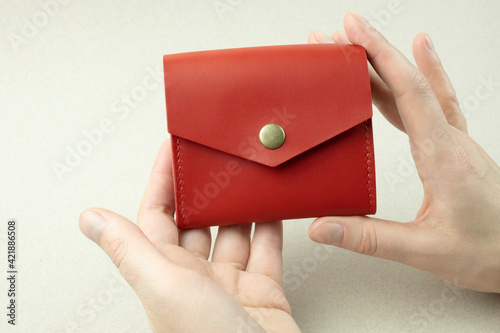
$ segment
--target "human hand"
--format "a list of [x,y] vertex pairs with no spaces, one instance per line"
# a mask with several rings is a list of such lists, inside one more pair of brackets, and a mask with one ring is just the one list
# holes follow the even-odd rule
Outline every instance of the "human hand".
[[144,307],[153,332],[301,332],[291,316],[291,310],[282,288],[282,250],[283,238],[281,221],[256,224],[253,239],[249,238],[252,224],[220,227],[210,262],[211,237],[209,228],[185,230],[178,230],[174,221],[174,200],[170,141],[163,144],[153,167],[150,179],[139,208],[138,225],[115,213],[101,208],[91,208],[80,215],[80,228],[87,237],[101,246],[139,297]]
[[468,134],[465,118],[460,108],[453,88],[430,39],[426,34],[419,34],[413,42],[413,54],[418,68],[412,65],[406,58],[363,18],[356,14],[346,14],[344,24],[345,32],[336,32],[330,37],[317,31],[309,36],[309,43],[351,43],[362,46],[366,49],[370,65],[370,74],[373,102],[386,118],[396,127],[408,134],[412,154],[424,191],[423,203],[413,222],[402,223],[366,217],[322,217],[313,222],[309,231],[311,239],[317,242],[329,244],[360,253],[400,262],[432,273],[444,280],[456,285],[483,292],[500,292],[500,168]]

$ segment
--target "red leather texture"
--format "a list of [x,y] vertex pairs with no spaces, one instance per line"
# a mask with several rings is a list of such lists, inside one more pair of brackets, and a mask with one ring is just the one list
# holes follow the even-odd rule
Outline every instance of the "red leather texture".
[[[373,142],[371,125],[372,109],[366,54],[363,48],[350,45],[316,44],[257,47],[184,53],[164,56],[165,86],[168,130],[172,138],[174,181],[176,204],[176,219],[179,229],[330,215],[351,215],[374,214],[376,210],[376,199]],[[286,137],[282,146],[273,150],[265,148],[259,141],[259,132],[263,126],[273,122],[283,127]]]

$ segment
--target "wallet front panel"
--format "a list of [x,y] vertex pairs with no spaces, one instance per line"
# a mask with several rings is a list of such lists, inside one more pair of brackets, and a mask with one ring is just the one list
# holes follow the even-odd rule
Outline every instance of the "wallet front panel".
[[217,225],[228,225],[242,223],[324,216],[329,215],[355,215],[374,214],[376,210],[376,198],[373,145],[371,120],[368,120],[304,153],[276,167],[270,167],[213,149],[172,135],[176,204],[176,220],[179,228],[193,228]]

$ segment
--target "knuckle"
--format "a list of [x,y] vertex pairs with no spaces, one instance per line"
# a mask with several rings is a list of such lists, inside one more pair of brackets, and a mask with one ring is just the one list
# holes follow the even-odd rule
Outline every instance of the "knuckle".
[[453,157],[454,164],[458,166],[458,170],[461,175],[459,176],[464,180],[472,180],[483,179],[486,174],[488,169],[487,164],[481,156],[476,152],[480,151],[480,147],[474,142],[471,143],[472,147],[471,147],[465,143],[458,140],[453,140],[451,147],[451,153]]
[[138,280],[140,276],[140,274],[135,263],[129,259],[127,259],[129,251],[128,244],[127,240],[123,236],[119,236],[112,239],[106,241],[105,246],[108,254],[113,263],[119,270],[121,274],[128,282],[132,284]]
[[411,98],[411,96],[417,95],[428,100],[432,100],[435,97],[426,77],[418,68],[408,64],[409,68],[407,73],[405,70],[404,79],[405,83],[394,91],[394,96],[396,100]]
[[241,262],[235,261],[228,261],[224,263],[226,263],[231,265],[237,269],[237,270],[244,271],[246,269],[246,265]]
[[411,82],[415,90],[419,91],[420,92],[429,93],[430,91],[430,87],[427,79],[423,73],[417,68],[413,67],[411,71],[410,78],[411,76]]
[[451,87],[450,86],[448,93],[448,102],[452,107],[457,109],[460,110],[460,104],[456,95],[456,94],[455,90]]
[[356,248],[355,247],[356,252],[361,254],[373,256],[377,251],[377,237],[376,230],[373,224],[370,222],[363,225],[362,228],[358,244]]
[[443,110],[445,113],[447,119],[450,124],[462,128],[466,125],[466,119],[461,109],[460,104],[456,95],[456,93],[453,87],[449,87],[445,93],[445,99],[442,103]]
[[453,126],[457,128],[462,130],[467,128],[467,122],[465,117],[463,113],[459,110],[447,115],[448,122]]
[[117,237],[106,241],[106,245],[107,251],[114,265],[115,265],[119,270],[122,265],[123,259],[125,258],[127,251],[127,247],[125,239],[122,237]]

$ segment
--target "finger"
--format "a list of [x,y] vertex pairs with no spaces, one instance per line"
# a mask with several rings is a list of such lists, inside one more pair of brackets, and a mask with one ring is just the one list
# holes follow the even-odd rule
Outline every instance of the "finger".
[[[142,300],[154,295],[153,291],[156,281],[166,284],[175,280],[178,269],[166,258],[162,254],[155,246],[134,223],[119,215],[107,210],[99,208],[84,211],[80,216],[79,224],[82,233],[95,242],[105,251],[125,279],[132,287]],[[158,279],[159,275],[163,278]]]
[[211,235],[210,228],[199,228],[197,229],[191,229],[179,230],[179,245],[193,254],[199,258],[206,260],[209,258],[211,247]]
[[[372,65],[368,62],[368,67],[372,98],[373,103],[377,108],[391,124],[405,133],[405,129],[400,116],[394,97],[392,93],[385,83],[374,70]],[[337,43],[346,44],[351,44],[345,32],[341,31],[338,31],[332,35],[332,39]]]
[[334,42],[329,36],[324,33],[320,31],[315,31],[311,33],[308,38],[308,42],[309,44],[328,43],[334,43]]
[[219,227],[212,257],[212,262],[228,263],[240,270],[244,270],[246,269],[250,252],[250,235],[252,227],[252,223],[246,224]]
[[315,32],[311,32],[313,33],[310,33],[307,39],[307,43],[310,44],[315,44],[319,43],[316,38],[315,36]]
[[309,235],[312,240],[319,243],[332,245],[362,254],[373,256],[406,264],[418,268],[425,269],[425,265],[427,258],[427,250],[433,247],[431,244],[439,244],[439,238],[436,243],[433,234],[427,233],[423,226],[412,223],[401,223],[362,216],[354,216],[350,217],[323,217],[315,220],[311,225],[309,231]]
[[370,82],[372,98],[373,103],[383,116],[395,127],[401,131],[406,133],[406,131],[399,112],[396,102],[392,93],[387,86],[375,71],[370,63],[369,66]]
[[466,133],[467,133],[467,127],[465,118],[459,106],[459,103],[455,91],[447,74],[443,67],[438,55],[430,38],[427,34],[423,33],[416,36],[413,45],[413,54],[417,65],[427,79],[440,104],[442,109],[449,124]]
[[178,237],[177,228],[174,222],[173,217],[175,206],[173,188],[172,163],[172,158],[170,144],[170,140],[166,140],[162,145],[153,166],[149,181],[139,207],[138,218],[138,225],[149,239],[164,253],[165,247],[171,244],[178,245]]
[[[370,63],[368,63],[368,69],[369,73],[372,97],[373,103],[377,108],[391,124],[400,130],[405,132],[404,126],[398,111],[394,97],[392,93],[387,86],[375,71]],[[331,35],[331,38],[334,42],[340,44],[351,44],[344,31],[338,31]],[[325,35],[319,32],[318,36],[315,40],[316,43],[322,43],[322,40],[326,40]],[[310,36],[316,37],[315,32]]]
[[[101,208],[93,208],[82,213],[80,217],[80,228],[87,237],[98,243],[119,269],[121,274],[134,290],[142,302],[154,332],[177,332],[181,331],[194,332],[207,331],[203,324],[212,320],[214,311],[220,314],[222,318],[240,318],[253,327],[261,327],[240,307],[235,299],[206,275],[200,267],[182,267],[175,264],[163,255],[135,224],[120,215]],[[237,320],[226,320],[223,324],[214,326],[214,332],[236,331]],[[201,320],[186,322],[186,314],[193,316]],[[169,246],[174,250],[181,250],[186,254],[190,254],[177,246]],[[190,255],[199,265],[201,261]]]
[[351,44],[351,43],[347,37],[347,35],[342,31],[335,31],[337,32],[333,33],[331,37],[332,39],[335,43],[344,44]]
[[418,145],[432,138],[435,133],[449,133],[448,125],[437,99],[423,74],[414,66],[376,30],[370,26],[366,20],[357,14],[349,13],[346,17],[344,23],[346,33],[349,40],[354,44],[362,46],[366,49],[369,60],[377,73],[386,84],[394,96],[402,121],[411,141]]
[[247,271],[253,273],[257,273],[269,276],[274,280],[281,285],[282,284],[283,266],[282,260],[283,238],[283,230],[282,221],[274,221],[272,222],[263,222],[255,224],[255,230],[251,245],[250,256],[247,267]]

